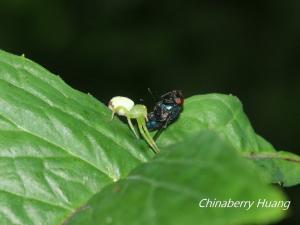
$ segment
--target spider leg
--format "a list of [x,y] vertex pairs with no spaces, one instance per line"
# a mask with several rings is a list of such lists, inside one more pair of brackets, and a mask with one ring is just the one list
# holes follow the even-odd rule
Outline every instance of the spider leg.
[[124,110],[125,111],[126,110],[127,111],[124,107],[120,106],[118,107],[116,107],[116,108],[112,110],[111,120],[113,120],[115,114],[118,113],[119,110]]
[[147,129],[145,124],[144,119],[138,118],[137,117],[137,121],[140,132],[144,138],[151,147],[153,149],[154,153],[159,153],[160,151],[152,138],[149,133]]
[[111,119],[110,120],[112,121],[114,117],[115,111],[112,111]]
[[127,120],[130,127],[137,139],[139,139],[139,136],[136,131],[132,123],[130,118],[128,117],[127,116]]
[[113,119],[115,114],[117,113],[117,115],[119,111],[122,110],[126,113],[124,114],[128,114],[128,110],[124,107],[120,106],[117,107],[112,110],[112,112],[111,121]]
[[144,131],[148,138],[151,142],[154,148],[155,152],[155,153],[159,153],[160,151],[152,137],[149,132],[145,123],[142,125],[142,126],[144,130]]

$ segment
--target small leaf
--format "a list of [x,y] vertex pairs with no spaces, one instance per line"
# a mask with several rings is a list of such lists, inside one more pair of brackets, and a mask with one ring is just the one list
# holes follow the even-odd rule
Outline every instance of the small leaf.
[[300,178],[300,157],[294,154],[288,152],[281,151],[277,152],[268,152],[252,153],[242,154],[247,158],[251,159],[258,165],[264,169],[262,170],[265,174],[266,178],[274,183],[278,183],[284,186],[291,186],[299,184]]
[[[215,134],[209,131],[199,132],[196,137],[190,137],[173,145],[169,145],[161,154],[146,164],[140,166],[130,173],[128,177],[108,186],[96,195],[65,223],[71,225],[81,225],[108,224],[121,225],[125,224],[138,225],[151,225],[156,224],[171,225],[194,224],[200,225],[215,224],[261,224],[273,222],[282,217],[285,211],[281,208],[272,208],[256,207],[260,198],[273,201],[284,201],[282,194],[275,188],[265,184],[262,180],[258,171],[244,159],[237,155],[232,146],[226,144]],[[206,199],[225,201],[230,199],[234,201],[243,201],[247,200],[255,202],[249,211],[245,207],[233,208],[199,208],[199,200]]]

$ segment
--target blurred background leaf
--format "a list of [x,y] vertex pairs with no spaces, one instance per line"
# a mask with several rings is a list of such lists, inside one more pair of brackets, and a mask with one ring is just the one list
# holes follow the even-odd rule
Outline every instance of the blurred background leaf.
[[[246,224],[268,224],[281,218],[286,212],[280,208],[266,208],[256,207],[258,199],[279,200],[285,199],[276,188],[266,185],[261,176],[260,171],[255,169],[244,159],[240,158],[234,148],[222,139],[214,132],[208,130],[204,130],[165,148],[163,152],[147,163],[137,167],[125,178],[108,186],[94,196],[65,223],[72,225],[82,225],[109,224],[120,225],[127,224],[138,225],[142,224],[147,225],[160,224],[169,225],[196,224],[200,225],[227,224],[235,225]],[[230,199],[255,201],[255,206],[248,210],[244,208],[213,208],[202,208],[198,206],[201,199],[228,201]]]

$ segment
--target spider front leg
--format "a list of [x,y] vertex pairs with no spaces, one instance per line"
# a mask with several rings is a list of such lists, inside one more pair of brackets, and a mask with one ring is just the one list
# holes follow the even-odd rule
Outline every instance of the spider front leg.
[[145,120],[144,118],[137,118],[137,121],[140,132],[149,145],[151,146],[153,150],[156,154],[160,152],[160,151],[155,142],[152,138],[148,130],[146,125]]
[[118,106],[110,109],[112,110],[111,120],[113,120],[115,114],[117,114],[121,116],[125,116],[129,111],[124,107],[122,106]]
[[130,127],[137,139],[139,139],[139,136],[136,131],[131,121],[130,117],[126,116],[127,118],[128,123]]
[[143,105],[137,104],[129,111],[128,115],[130,118],[131,119],[136,119],[137,121],[138,127],[140,132],[142,136],[145,140],[148,143],[155,153],[159,153],[160,152],[158,148],[148,131],[147,127],[146,127],[147,113],[147,108]]

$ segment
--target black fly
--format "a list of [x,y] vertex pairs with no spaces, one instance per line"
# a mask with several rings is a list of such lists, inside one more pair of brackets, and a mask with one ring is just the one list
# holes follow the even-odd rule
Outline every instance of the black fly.
[[178,118],[180,114],[183,109],[184,98],[181,90],[173,90],[161,96],[160,97],[156,103],[152,112],[148,113],[148,119],[147,124],[146,124],[149,131],[153,131],[158,130],[154,137],[154,141],[158,137],[162,130],[164,129]]

